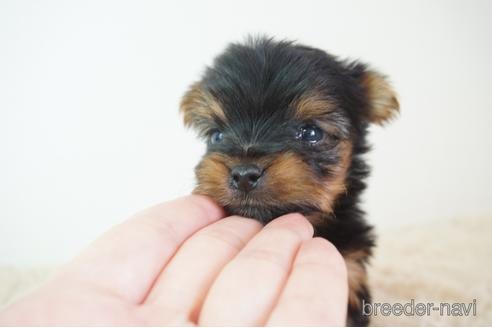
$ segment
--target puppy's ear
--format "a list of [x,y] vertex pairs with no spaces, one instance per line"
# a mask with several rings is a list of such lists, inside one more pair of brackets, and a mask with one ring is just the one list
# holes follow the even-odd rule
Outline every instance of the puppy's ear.
[[399,103],[395,92],[385,76],[371,69],[364,69],[359,78],[367,100],[367,112],[364,114],[369,122],[383,125],[395,117],[399,112]]
[[225,116],[222,107],[216,99],[202,87],[202,86],[199,82],[193,84],[184,95],[180,104],[180,111],[183,115],[184,123],[186,127],[191,127],[197,129],[200,134],[215,121],[225,121]]

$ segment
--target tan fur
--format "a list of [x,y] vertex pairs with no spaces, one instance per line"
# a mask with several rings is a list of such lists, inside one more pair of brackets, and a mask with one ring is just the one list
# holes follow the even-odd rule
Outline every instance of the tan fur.
[[[332,168],[334,172],[333,176],[323,181],[322,189],[324,189],[322,197],[317,200],[324,212],[325,213],[331,213],[333,209],[333,205],[336,200],[341,194],[346,192],[346,187],[345,183],[348,170],[350,163],[352,152],[352,144],[347,141],[343,141],[337,146],[339,149],[340,161],[338,165]],[[325,215],[312,214],[307,216],[308,220],[315,226],[324,222],[323,219]]]
[[[263,178],[261,188],[255,191],[255,195],[241,202],[242,205],[252,205],[275,206],[279,204],[315,204],[325,213],[330,213],[335,201],[341,193],[345,192],[345,179],[350,162],[352,147],[348,141],[341,142],[338,146],[341,159],[339,164],[333,168],[335,175],[327,180],[320,180],[314,173],[309,165],[302,160],[297,154],[289,152],[272,156],[268,156],[249,162],[266,169],[266,173]],[[216,153],[212,153],[205,156],[197,168],[196,172],[198,183],[195,193],[207,195],[213,197],[222,205],[237,205],[228,185],[229,181],[230,169],[236,165],[245,163],[239,159]],[[320,219],[316,216],[308,216],[314,225]]]
[[349,252],[343,255],[346,263],[348,276],[349,286],[349,306],[352,308],[361,308],[360,299],[358,295],[359,291],[367,285],[367,274],[363,262],[369,255],[366,250],[356,250],[358,251]]
[[381,125],[395,117],[399,111],[399,103],[395,92],[384,76],[374,71],[369,71],[363,74],[362,84],[366,90],[370,105],[368,117],[370,121]]
[[[306,163],[296,154],[289,152],[278,155],[273,161],[268,169],[265,182],[265,193],[280,203],[295,203],[299,204],[306,203],[315,203],[323,206],[327,203],[319,203],[318,200],[324,199],[328,195],[325,195],[326,189],[322,182],[318,180],[307,163]],[[323,208],[323,210],[329,210],[329,208]]]
[[351,162],[352,154],[352,143],[348,141],[341,141],[337,147],[339,148],[340,162],[334,169],[334,177],[330,178],[326,181],[326,187],[332,197],[330,201],[332,203],[342,192],[346,192],[346,188],[345,183],[348,170]]
[[199,83],[194,83],[183,97],[180,106],[180,110],[184,116],[184,122],[186,126],[193,126],[199,129],[203,123],[210,121],[216,118],[224,122],[226,119],[225,114],[221,105],[216,99],[202,88]]
[[304,95],[299,98],[294,102],[295,114],[295,118],[301,120],[306,120],[323,117],[324,114],[331,112],[334,108],[335,104],[331,101],[325,97],[318,93],[312,92],[310,94]]
[[230,168],[235,165],[235,161],[226,155],[215,153],[208,155],[206,155],[197,167],[196,172],[198,183],[193,193],[207,195],[216,199],[221,205],[228,205],[230,202],[230,192],[228,184],[228,180]]

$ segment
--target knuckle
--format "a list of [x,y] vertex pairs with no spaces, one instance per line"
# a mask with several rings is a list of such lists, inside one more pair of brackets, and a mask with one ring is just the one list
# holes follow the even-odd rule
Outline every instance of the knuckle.
[[265,228],[264,231],[265,237],[266,235],[270,241],[276,241],[276,244],[297,244],[301,242],[305,238],[304,234],[300,233],[298,230],[288,226],[283,225],[279,225],[275,226],[274,225]]
[[288,270],[288,264],[285,259],[285,255],[280,252],[274,250],[268,249],[260,249],[256,248],[248,250],[242,254],[242,260],[251,261],[258,263],[260,265],[264,265],[277,268],[283,271]]
[[339,276],[343,279],[347,279],[347,269],[345,261],[343,257],[336,247],[332,243],[325,239],[320,237],[316,237],[309,241],[309,247],[306,255],[303,261],[299,263],[300,266],[319,267],[330,268],[330,271]]
[[154,220],[143,220],[139,222],[139,228],[142,229],[141,234],[143,230],[147,230],[147,233],[153,233],[157,235],[163,241],[167,243],[168,247],[175,247],[181,243],[180,233],[177,231],[177,227],[171,222],[167,220],[160,220],[162,221]]
[[312,224],[302,215],[298,213],[291,213],[279,218],[274,220],[265,227],[265,229],[278,229],[287,230],[291,232],[296,235],[300,239],[305,239],[311,237],[314,231]]
[[343,257],[336,247],[332,243],[327,240],[323,238],[318,237],[313,239],[316,244],[326,255],[329,260],[330,264],[335,272],[339,274],[339,275],[343,277],[347,277],[347,269],[345,261]]
[[236,250],[242,249],[246,243],[246,240],[236,232],[232,230],[225,227],[215,227],[212,229],[205,229],[200,231],[197,235],[198,238],[202,238],[206,244],[210,242],[218,242],[223,244]]
[[208,216],[211,213],[221,213],[222,211],[218,204],[211,198],[207,196],[195,194],[192,195],[186,196],[185,195],[184,199],[188,199],[190,203],[192,203],[197,209],[199,211],[204,214]]
[[327,239],[320,237],[316,237],[312,239],[312,241],[316,247],[321,249],[323,252],[327,253],[331,256],[340,257],[341,259],[341,255],[338,250],[334,245],[334,244],[327,240]]

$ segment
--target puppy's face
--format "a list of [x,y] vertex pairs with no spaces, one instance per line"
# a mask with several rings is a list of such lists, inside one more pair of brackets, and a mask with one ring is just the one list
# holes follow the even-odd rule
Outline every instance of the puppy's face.
[[232,45],[216,59],[213,66],[207,69],[202,80],[192,86],[182,100],[181,108],[186,124],[195,128],[207,143],[207,151],[196,170],[198,184],[194,192],[207,195],[217,200],[229,213],[254,218],[264,222],[291,211],[307,214],[318,212],[330,213],[338,197],[347,190],[347,178],[353,158],[360,150],[358,139],[363,138],[368,121],[381,123],[392,117],[398,109],[398,103],[389,85],[381,75],[366,69],[365,65],[341,62],[322,51],[288,43],[261,39],[251,41],[244,45]]

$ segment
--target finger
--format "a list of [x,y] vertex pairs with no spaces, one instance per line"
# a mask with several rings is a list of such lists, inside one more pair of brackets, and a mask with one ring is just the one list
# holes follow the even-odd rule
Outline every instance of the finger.
[[160,275],[146,300],[144,305],[150,313],[148,317],[155,320],[155,324],[170,323],[178,323],[187,321],[196,322],[198,310],[211,284],[220,271],[244,246],[262,227],[260,223],[254,220],[235,216],[224,219],[210,225],[199,231],[184,243]]
[[294,262],[291,274],[281,295],[267,323],[271,326],[345,326],[348,296],[348,285],[346,267],[343,258],[333,245],[324,239],[320,238],[315,238],[303,243]]
[[271,222],[248,243],[243,249],[222,271],[213,284],[206,298],[199,316],[198,324],[207,326],[214,325],[238,325],[249,326],[260,325],[265,321],[283,286],[298,248],[301,242],[311,237],[313,233],[313,228],[307,220],[299,214],[289,214]]
[[191,195],[157,205],[136,215],[131,219],[111,229],[88,247],[85,251],[66,267],[61,274],[71,279],[75,279],[97,285],[115,295],[122,297],[129,302],[140,303],[145,297],[157,276],[182,242],[199,229],[223,217],[223,211],[210,199],[203,196]]

